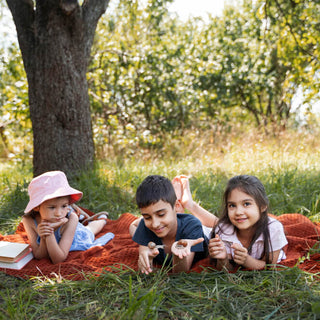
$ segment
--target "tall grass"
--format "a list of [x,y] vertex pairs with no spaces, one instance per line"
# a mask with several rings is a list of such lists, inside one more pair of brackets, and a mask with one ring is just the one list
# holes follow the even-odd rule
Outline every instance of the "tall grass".
[[[239,272],[232,274],[214,271],[197,274],[168,275],[165,269],[148,276],[133,272],[122,272],[88,276],[84,281],[69,282],[57,275],[56,279],[36,278],[27,281],[9,277],[0,272],[0,319],[171,319],[320,319],[320,286],[319,275],[306,274],[296,267],[279,271]],[[113,220],[126,211],[138,215],[134,199],[135,189],[148,174],[161,174],[171,178],[178,174],[189,174],[193,198],[213,213],[218,212],[224,188],[228,179],[236,174],[255,174],[267,188],[273,214],[299,212],[319,222],[320,176],[320,141],[308,132],[285,132],[276,137],[252,131],[218,135],[211,132],[203,134],[191,132],[185,135],[183,139],[166,139],[161,150],[152,151],[138,150],[129,157],[118,156],[99,160],[94,171],[83,173],[71,180],[70,184],[84,192],[84,196],[79,204],[95,212],[107,210]],[[31,166],[6,163],[0,170],[0,234],[13,233],[28,201],[27,186],[32,177]]]

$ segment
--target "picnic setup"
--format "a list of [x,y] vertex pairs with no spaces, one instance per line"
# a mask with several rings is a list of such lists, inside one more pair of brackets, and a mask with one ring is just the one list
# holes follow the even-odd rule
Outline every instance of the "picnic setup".
[[[75,280],[79,280],[84,279],[86,274],[91,273],[95,273],[99,274],[103,270],[110,272],[117,272],[117,268],[128,268],[136,271],[138,268],[137,264],[138,258],[138,245],[132,241],[129,231],[129,226],[137,217],[129,213],[124,213],[116,220],[109,220],[100,234],[111,232],[115,234],[114,239],[104,246],[99,246],[83,251],[70,252],[67,260],[59,264],[55,265],[48,259],[37,260],[33,259],[29,262],[20,270],[16,270],[5,268],[0,269],[7,274],[25,279],[36,276],[54,277],[58,274],[66,279]],[[288,258],[280,263],[279,267],[292,267],[296,266],[305,271],[316,274],[320,272],[320,253],[313,253],[319,246],[320,224],[311,222],[309,219],[300,214],[293,213],[291,214],[284,214],[276,218],[284,225],[287,239],[289,243],[286,252]],[[27,236],[21,224],[14,235],[0,236],[0,241],[7,241],[21,243],[27,243]],[[191,272],[209,272],[212,267],[208,258],[198,262],[191,270]],[[87,213],[92,215],[93,213],[83,208]]]

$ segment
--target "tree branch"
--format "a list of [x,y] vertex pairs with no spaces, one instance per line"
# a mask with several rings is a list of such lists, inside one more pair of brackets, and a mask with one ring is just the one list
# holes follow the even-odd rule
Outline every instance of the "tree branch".
[[297,38],[296,34],[291,23],[289,23],[288,19],[285,13],[278,0],[274,0],[277,7],[280,13],[283,18],[286,25],[289,29],[290,33],[299,49],[305,54],[309,55],[310,56],[319,63],[318,57],[314,55],[312,51],[304,48],[299,42]]
[[100,18],[105,12],[108,6],[110,0],[85,0],[83,3],[82,7],[83,11],[83,20],[85,27],[86,37],[85,50],[87,51],[88,55],[89,56],[94,36],[98,22]]

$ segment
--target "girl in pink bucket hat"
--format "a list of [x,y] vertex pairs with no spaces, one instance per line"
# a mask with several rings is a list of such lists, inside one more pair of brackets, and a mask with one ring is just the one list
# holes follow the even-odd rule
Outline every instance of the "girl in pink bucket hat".
[[[33,179],[28,186],[28,191],[30,199],[25,211],[22,221],[32,248],[35,259],[50,258],[53,263],[63,262],[67,258],[69,251],[86,250],[97,245],[103,245],[110,241],[114,236],[111,232],[95,239],[95,235],[99,233],[107,222],[107,212],[103,212],[90,217],[85,212],[81,211],[87,218],[80,224],[77,212],[70,206],[82,198],[83,193],[71,187],[68,182],[66,175],[60,171],[49,171]],[[86,227],[83,223],[87,223]]]

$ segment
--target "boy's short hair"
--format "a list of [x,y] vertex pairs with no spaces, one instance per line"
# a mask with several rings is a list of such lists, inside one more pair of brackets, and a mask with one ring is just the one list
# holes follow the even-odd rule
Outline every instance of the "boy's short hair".
[[145,208],[151,205],[156,203],[161,200],[170,204],[174,208],[177,198],[172,184],[170,180],[163,176],[159,175],[150,175],[144,179],[142,183],[138,187],[136,193],[136,203],[139,208]]

